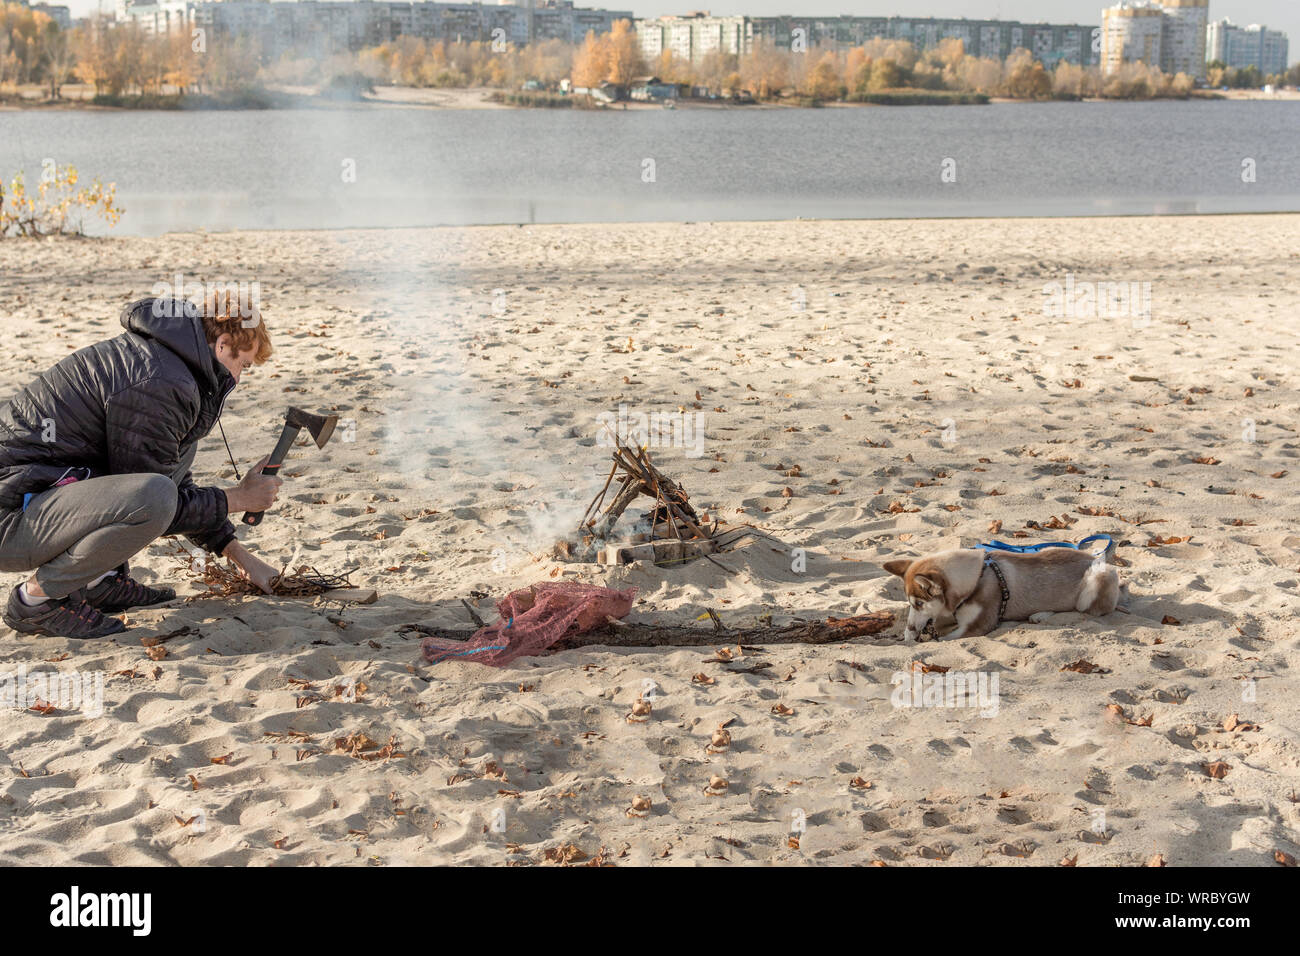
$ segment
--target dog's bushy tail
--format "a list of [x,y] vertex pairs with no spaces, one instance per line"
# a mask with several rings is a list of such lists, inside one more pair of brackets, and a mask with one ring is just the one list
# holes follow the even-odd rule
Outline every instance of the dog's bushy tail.
[[1096,558],[1085,573],[1080,589],[1076,609],[1083,613],[1099,616],[1109,614],[1115,610],[1119,596],[1119,580],[1117,570],[1107,562],[1104,553]]

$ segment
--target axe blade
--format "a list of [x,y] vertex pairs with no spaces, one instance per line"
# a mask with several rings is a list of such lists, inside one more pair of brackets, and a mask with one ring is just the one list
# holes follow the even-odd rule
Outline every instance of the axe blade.
[[323,448],[332,436],[338,421],[338,414],[322,415],[311,413],[296,407],[291,407],[286,412],[285,421],[286,425],[306,429],[312,437],[318,448]]

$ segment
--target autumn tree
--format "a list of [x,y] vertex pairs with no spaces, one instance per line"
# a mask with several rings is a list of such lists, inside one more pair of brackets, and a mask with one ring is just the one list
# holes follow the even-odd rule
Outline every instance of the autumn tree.
[[1028,50],[1018,49],[1006,60],[1004,91],[1010,97],[1024,99],[1035,99],[1049,97],[1052,91],[1052,82],[1041,63],[1034,60],[1032,55]]
[[868,89],[873,92],[898,88],[903,85],[904,72],[899,63],[891,58],[879,58],[872,61],[870,78],[868,84]]
[[605,36],[597,37],[594,31],[588,31],[583,44],[574,58],[571,77],[574,87],[581,89],[595,89],[610,72],[610,55]]
[[778,97],[789,84],[790,73],[789,52],[766,45],[756,43],[754,51],[742,61],[740,71],[747,88],[759,99],[772,99]]
[[68,32],[63,30],[52,20],[44,32],[45,70],[45,79],[48,85],[50,99],[55,100],[60,99],[62,86],[71,74],[75,59]]
[[856,92],[865,92],[870,78],[871,61],[863,47],[855,47],[847,53],[844,78],[849,89]]
[[642,72],[640,52],[636,34],[630,21],[623,19],[614,22],[610,32],[605,38],[607,66],[605,79],[625,88],[629,86],[633,78]]
[[45,14],[14,3],[0,5],[0,85],[28,83],[41,78],[44,52],[44,41],[48,28],[52,26],[57,30],[57,25]]
[[113,33],[104,20],[96,17],[79,29],[74,36],[73,45],[76,62],[74,73],[81,82],[92,85],[97,95],[106,90],[110,92],[120,92],[120,81],[114,73]]
[[820,58],[807,78],[804,91],[815,100],[823,101],[840,99],[844,93],[844,85],[841,81],[837,56],[828,50]]

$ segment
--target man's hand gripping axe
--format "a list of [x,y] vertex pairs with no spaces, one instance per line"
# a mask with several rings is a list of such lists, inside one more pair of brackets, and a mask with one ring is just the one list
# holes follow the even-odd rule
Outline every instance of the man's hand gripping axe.
[[[286,456],[301,430],[306,428],[318,447],[323,448],[334,432],[338,419],[338,415],[320,415],[309,413],[295,407],[290,407],[286,412],[285,421],[281,435],[266,465],[261,469],[261,473],[267,475],[275,475],[281,467]],[[246,512],[241,520],[248,525],[256,525],[261,522],[264,512]]]

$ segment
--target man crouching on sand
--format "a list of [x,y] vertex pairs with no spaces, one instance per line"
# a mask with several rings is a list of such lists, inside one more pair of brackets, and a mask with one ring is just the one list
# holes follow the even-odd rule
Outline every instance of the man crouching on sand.
[[94,639],[126,630],[123,622],[107,615],[172,600],[174,589],[147,587],[131,579],[127,560],[161,535],[185,534],[195,545],[233,560],[252,582],[268,593],[276,571],[238,542],[228,513],[267,510],[275,500],[282,479],[260,474],[261,461],[234,488],[198,487],[189,474],[198,443],[218,422],[225,400],[249,366],[267,361],[273,348],[260,315],[231,294],[215,293],[200,306],[185,300],[146,298],[130,304],[120,316],[125,333],[71,353],[0,407],[0,571],[36,571],[9,594],[2,620],[19,633]]

